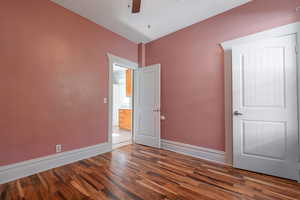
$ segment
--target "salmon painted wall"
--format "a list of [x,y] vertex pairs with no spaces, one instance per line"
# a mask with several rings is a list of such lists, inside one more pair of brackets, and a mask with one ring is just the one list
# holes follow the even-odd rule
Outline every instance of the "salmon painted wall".
[[114,54],[137,62],[137,45],[83,18],[47,0],[7,0],[1,2],[0,11],[0,106],[1,113],[0,120],[0,165],[4,165],[35,158],[55,153],[55,144],[62,144],[65,151],[102,143],[107,140],[107,105],[103,103],[103,98],[108,96],[107,84],[108,74],[107,51]]
[[295,11],[296,7],[300,6],[300,0],[254,0],[254,1],[184,29],[147,44],[146,45],[146,65],[161,63],[162,67],[162,114],[166,116],[166,121],[162,121],[162,138],[170,140],[223,151],[225,147],[224,103],[224,74],[223,51],[220,45],[222,42],[294,22],[300,21],[300,12]]

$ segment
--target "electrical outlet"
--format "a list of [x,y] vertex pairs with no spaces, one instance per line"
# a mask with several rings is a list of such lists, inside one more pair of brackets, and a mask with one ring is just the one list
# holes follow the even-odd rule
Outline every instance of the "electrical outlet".
[[107,104],[108,103],[108,99],[105,97],[103,100],[104,104]]
[[56,153],[60,153],[62,150],[62,145],[61,144],[57,144],[56,147]]

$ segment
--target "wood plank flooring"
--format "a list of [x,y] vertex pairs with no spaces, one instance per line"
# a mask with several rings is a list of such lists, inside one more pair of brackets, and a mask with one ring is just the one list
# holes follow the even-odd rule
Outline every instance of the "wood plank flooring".
[[12,182],[0,186],[0,200],[7,200],[23,199],[36,200],[78,200],[76,199],[85,200],[91,199],[96,200],[104,200],[108,199],[117,200],[223,200],[300,200],[300,184],[291,181],[244,171],[179,154],[168,151],[137,145],[128,145],[112,152],[44,172]]

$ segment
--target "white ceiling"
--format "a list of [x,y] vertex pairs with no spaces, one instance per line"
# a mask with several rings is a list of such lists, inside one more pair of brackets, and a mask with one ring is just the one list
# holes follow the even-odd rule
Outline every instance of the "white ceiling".
[[[142,0],[141,12],[137,14],[131,14],[131,8],[128,8],[132,0],[51,0],[54,2],[102,26],[134,42],[138,43],[142,42],[146,43],[186,27],[203,20],[221,13],[251,1],[252,0]],[[149,24],[152,28],[147,28]]]

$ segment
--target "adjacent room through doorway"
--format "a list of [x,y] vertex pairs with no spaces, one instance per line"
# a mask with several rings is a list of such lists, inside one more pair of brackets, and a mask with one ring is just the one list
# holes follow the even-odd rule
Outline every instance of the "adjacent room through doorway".
[[124,67],[119,66],[115,64],[113,66],[113,83],[112,81],[113,87],[113,94],[112,125],[112,140],[113,148],[117,148],[121,146],[127,145],[132,143],[132,115],[133,111],[132,100],[132,70]]

